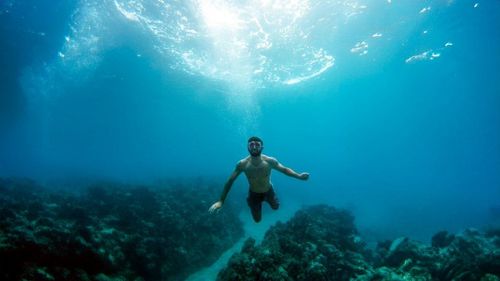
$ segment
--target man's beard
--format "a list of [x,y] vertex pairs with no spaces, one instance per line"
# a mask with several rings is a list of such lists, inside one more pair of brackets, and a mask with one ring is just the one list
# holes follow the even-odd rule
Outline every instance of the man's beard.
[[254,157],[257,157],[261,155],[262,150],[259,150],[255,152],[249,151],[250,155]]

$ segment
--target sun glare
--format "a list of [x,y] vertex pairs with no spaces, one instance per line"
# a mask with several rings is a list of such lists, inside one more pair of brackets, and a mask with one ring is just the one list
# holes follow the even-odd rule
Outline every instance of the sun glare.
[[221,1],[200,0],[200,8],[204,22],[209,29],[226,29],[231,30],[238,29],[240,26],[242,21],[239,19],[237,10],[231,7],[226,3]]

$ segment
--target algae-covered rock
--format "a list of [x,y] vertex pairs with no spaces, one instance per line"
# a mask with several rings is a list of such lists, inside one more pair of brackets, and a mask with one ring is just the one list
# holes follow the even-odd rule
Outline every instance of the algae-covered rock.
[[454,239],[456,237],[452,234],[450,234],[446,231],[441,231],[437,233],[432,237],[432,245],[433,247],[442,248],[449,246]]
[[220,254],[233,245],[243,234],[243,228],[230,202],[224,207],[229,211],[213,216],[207,212],[210,202],[206,201],[216,189],[206,185],[175,184],[151,187],[104,183],[95,184],[74,193],[56,191],[41,187],[28,180],[0,180],[0,261],[0,280],[134,280],[141,281],[182,280],[191,273],[214,262]]
[[229,262],[228,267],[219,273],[218,280],[348,280],[371,269],[362,256],[364,245],[360,243],[357,231],[354,225],[354,218],[349,212],[324,205],[317,205],[298,211],[292,219],[286,223],[278,223],[269,229],[260,245],[255,246],[253,240],[248,240],[240,253],[233,255]]
[[482,277],[480,281],[500,281],[500,278],[498,276],[491,274],[487,273],[489,274],[486,274]]
[[496,236],[489,237],[474,229],[468,229],[456,235],[448,247],[441,251],[437,271],[434,275],[442,280],[480,280],[486,274],[500,276],[500,249],[496,243]]
[[218,280],[318,280],[341,281],[345,280],[360,281],[448,281],[497,280],[500,275],[500,249],[498,245],[499,232],[491,230],[486,233],[470,229],[456,235],[445,232],[437,233],[433,238],[433,246],[405,237],[380,242],[372,256],[367,250],[357,234],[352,214],[323,205],[301,209],[289,222],[279,223],[269,229],[260,245],[255,245],[255,240],[249,238],[240,253],[233,255],[226,268],[219,273]]

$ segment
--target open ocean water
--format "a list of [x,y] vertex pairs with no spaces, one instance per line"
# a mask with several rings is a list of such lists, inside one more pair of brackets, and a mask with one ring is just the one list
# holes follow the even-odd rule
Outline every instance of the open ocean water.
[[305,205],[326,204],[351,211],[361,236],[372,249],[378,241],[403,236],[428,243],[436,232],[444,230],[454,234],[469,228],[484,229],[500,226],[500,0],[340,0],[336,1],[288,0],[201,0],[173,1],[151,0],[83,0],[79,1],[47,0],[2,0],[0,8],[0,179],[29,179],[46,188],[77,182],[117,182],[129,185],[148,185],[161,181],[212,181],[216,187],[204,203],[206,210],[217,200],[225,182],[238,160],[247,156],[247,138],[256,135],[264,140],[264,152],[298,172],[310,172],[309,181],[299,181],[274,171],[271,179],[281,203],[280,211],[273,211],[265,204],[262,223],[255,224],[246,205],[247,182],[243,174],[236,181],[227,199],[239,207],[236,215],[243,223],[244,234],[218,262],[205,264],[186,275],[194,274],[187,280],[213,280],[232,254],[240,251],[244,238],[253,237],[259,242],[269,227],[279,220],[286,221]]

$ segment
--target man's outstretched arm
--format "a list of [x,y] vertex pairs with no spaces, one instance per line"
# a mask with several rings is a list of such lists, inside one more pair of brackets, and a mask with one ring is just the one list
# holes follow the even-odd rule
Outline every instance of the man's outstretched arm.
[[290,168],[284,166],[280,163],[274,158],[271,158],[269,161],[272,167],[273,168],[279,171],[288,176],[303,180],[307,180],[309,177],[309,173],[298,173],[293,170]]
[[224,188],[220,198],[219,201],[215,202],[209,209],[209,212],[212,213],[221,208],[233,184],[236,179],[241,173],[242,171],[240,162],[238,162],[238,163],[235,168],[235,169],[230,176],[224,186]]

